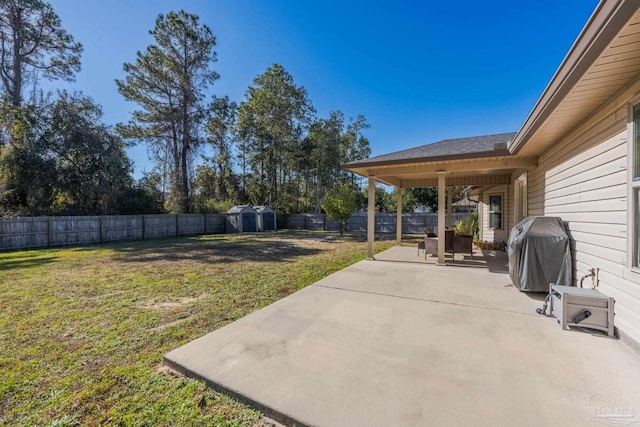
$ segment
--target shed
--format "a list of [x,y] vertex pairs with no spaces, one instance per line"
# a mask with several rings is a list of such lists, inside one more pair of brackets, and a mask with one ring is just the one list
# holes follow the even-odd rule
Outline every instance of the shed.
[[254,208],[257,214],[257,225],[258,231],[276,231],[276,213],[270,206],[266,205],[262,205],[256,206]]
[[237,205],[228,210],[226,214],[226,233],[252,232],[257,232],[257,213],[250,205]]
[[479,201],[478,198],[469,197],[465,196],[464,198],[456,202],[452,203],[452,212],[464,213],[467,212],[476,212]]

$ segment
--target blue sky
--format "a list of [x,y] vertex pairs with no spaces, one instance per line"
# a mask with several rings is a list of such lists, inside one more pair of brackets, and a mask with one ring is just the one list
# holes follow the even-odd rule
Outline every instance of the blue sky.
[[[106,123],[113,124],[128,120],[136,105],[127,102],[118,94],[114,80],[123,77],[122,63],[134,61],[136,51],[145,49],[153,40],[149,34],[159,13],[180,9],[199,15],[202,22],[210,26],[217,38],[218,62],[212,66],[222,76],[210,89],[210,95],[227,95],[240,103],[252,80],[274,62],[282,64],[298,84],[306,88],[319,116],[326,116],[330,110],[339,109],[348,117],[364,114],[371,125],[366,134],[376,155],[450,138],[517,131],[598,3],[593,0],[453,2],[403,1],[195,0],[112,0],[98,1],[52,0],[52,5],[63,21],[63,25],[84,47],[82,70],[72,84],[55,83],[54,87],[81,90],[103,106]],[[144,145],[129,150],[138,178],[143,169],[151,169]]]

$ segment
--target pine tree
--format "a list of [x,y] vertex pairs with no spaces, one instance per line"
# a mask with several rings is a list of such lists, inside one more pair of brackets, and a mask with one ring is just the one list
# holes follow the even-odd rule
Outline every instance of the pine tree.
[[248,190],[250,201],[255,204],[267,203],[280,209],[290,209],[287,192],[280,194],[282,187],[290,189],[291,181],[295,179],[295,167],[299,145],[303,139],[304,133],[309,126],[314,110],[303,87],[296,86],[291,75],[280,64],[274,64],[262,74],[254,79],[253,85],[248,88],[245,101],[239,106],[238,123],[239,135],[246,145],[249,163],[253,173]]
[[237,116],[237,104],[229,100],[228,96],[223,97],[214,97],[210,105],[210,116],[207,122],[206,129],[208,140],[214,150],[214,154],[210,160],[216,172],[216,192],[219,199],[223,200],[232,198],[232,194],[231,187],[234,180],[232,168],[232,160],[233,140],[235,131]]
[[150,33],[156,41],[143,52],[138,52],[135,63],[124,63],[124,70],[127,75],[123,81],[117,81],[118,90],[125,98],[138,104],[141,108],[133,113],[132,121],[121,127],[122,134],[129,138],[143,140],[151,144],[157,163],[168,165],[170,202],[170,211],[186,213],[190,211],[191,205],[189,188],[191,164],[194,152],[202,142],[201,128],[208,112],[203,104],[204,91],[220,76],[209,67],[216,59],[215,46],[216,40],[209,27],[200,24],[198,16],[181,11],[158,16],[154,29]]
[[48,79],[57,79],[72,80],[75,73],[80,70],[80,55],[82,51],[81,43],[74,42],[73,38],[61,25],[61,21],[50,4],[40,0],[1,0],[0,5],[0,75],[5,93],[12,107],[21,107],[23,99],[23,86],[28,79],[42,77]]

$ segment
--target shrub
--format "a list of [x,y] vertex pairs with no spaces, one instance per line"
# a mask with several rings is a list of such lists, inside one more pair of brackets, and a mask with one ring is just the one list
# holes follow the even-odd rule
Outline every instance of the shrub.
[[473,236],[476,241],[478,238],[479,227],[478,220],[478,214],[474,212],[469,214],[464,221],[458,221],[454,229],[455,234],[460,235],[464,235]]
[[322,202],[322,208],[330,218],[334,220],[340,224],[340,235],[343,235],[344,224],[357,207],[356,195],[351,186],[345,183],[346,184],[340,184],[332,188],[330,192],[325,197]]

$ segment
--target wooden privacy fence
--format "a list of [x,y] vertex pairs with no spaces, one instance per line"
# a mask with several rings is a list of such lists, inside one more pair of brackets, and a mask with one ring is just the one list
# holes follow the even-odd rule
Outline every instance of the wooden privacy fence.
[[[292,229],[315,230],[324,230],[335,231],[339,230],[339,224],[329,218],[324,214],[292,214],[287,216],[286,221],[286,228]],[[412,234],[423,233],[425,229],[430,227],[437,228],[437,213],[404,213],[402,216],[402,233],[407,234]],[[385,214],[379,213],[375,215],[375,231],[381,233],[396,233],[396,214]],[[367,232],[367,214],[355,214],[350,217],[346,224],[346,231],[363,232]],[[468,213],[452,213],[452,224],[454,225],[459,221],[465,221]]]
[[213,214],[191,214],[169,215],[155,215],[95,216],[61,217],[30,217],[0,220],[0,250],[11,250],[80,245],[119,241],[152,239],[192,235],[225,233],[225,215]]
[[[214,234],[222,234],[226,232],[226,216],[219,214],[191,214],[169,215],[153,215],[46,217],[29,217],[0,220],[0,251],[81,245],[119,241],[152,239],[191,235]],[[290,215],[277,215],[278,229],[296,229],[338,231],[340,225],[323,214],[292,214]],[[428,227],[437,228],[437,213],[407,213],[402,215],[402,232],[406,234],[422,233]],[[376,214],[375,232],[396,233],[396,214]],[[346,231],[367,232],[367,214],[355,214],[346,222]],[[460,220],[464,221],[467,213],[454,213],[452,219],[453,224]]]

